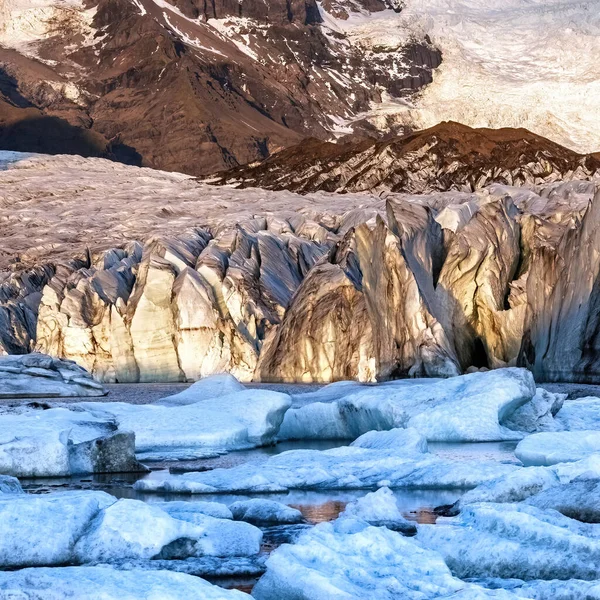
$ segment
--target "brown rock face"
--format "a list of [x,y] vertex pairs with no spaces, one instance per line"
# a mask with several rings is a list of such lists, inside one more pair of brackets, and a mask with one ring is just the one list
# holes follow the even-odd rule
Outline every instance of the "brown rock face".
[[600,162],[595,155],[583,156],[546,139],[522,129],[474,129],[454,122],[447,122],[426,130],[381,142],[369,140],[356,143],[334,144],[312,139],[278,153],[258,165],[238,168],[219,174],[217,182],[235,184],[241,187],[261,187],[274,190],[287,189],[303,193],[321,190],[335,192],[385,191],[419,193],[452,190],[474,190],[491,183],[500,183],[508,185],[541,184],[562,179],[587,179],[600,170]]
[[[408,95],[431,81],[431,71],[440,64],[441,54],[425,39],[398,47],[374,49],[368,53],[344,36],[323,28],[320,10],[314,1],[282,0],[266,3],[261,0],[177,0],[171,4],[149,0],[89,0],[85,10],[59,8],[45,35],[32,45],[14,50],[0,47],[0,149],[53,153],[76,153],[86,156],[101,156],[132,164],[202,175],[260,160],[309,136],[332,140],[337,121],[365,111],[386,92],[396,97]],[[377,0],[365,4],[368,9],[381,11],[386,6]],[[360,134],[377,135],[369,126]]]

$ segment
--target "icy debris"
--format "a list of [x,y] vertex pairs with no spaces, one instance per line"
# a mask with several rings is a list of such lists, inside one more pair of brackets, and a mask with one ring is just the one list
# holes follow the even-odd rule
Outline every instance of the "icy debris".
[[31,353],[33,354],[0,356],[0,398],[37,398],[103,396],[106,392],[101,384],[93,380],[90,374],[84,369],[71,361],[58,359],[43,354]]
[[100,472],[138,472],[148,470],[136,460],[134,436],[129,432],[119,432],[113,419],[106,416],[97,416],[81,411],[74,411],[59,407],[45,410],[24,407],[0,414],[0,472],[19,477],[45,477]]
[[14,572],[0,572],[0,598],[17,598],[25,600],[63,600],[67,598],[95,598],[105,600],[147,600],[151,599],[172,600],[252,600],[247,594],[234,590],[227,590],[190,575],[165,571],[151,571],[139,569],[118,570],[105,565],[95,567],[70,567],[25,569]]
[[[521,439],[524,434],[508,429],[503,424],[514,412],[537,396],[532,374],[524,369],[508,368],[470,374],[439,381],[418,380],[412,384],[357,387],[348,386],[349,394],[331,402],[332,392],[324,388],[323,396],[329,403],[315,402],[287,412],[279,433],[279,439],[353,439],[368,431],[413,427],[429,441],[450,442],[488,441]],[[536,409],[520,415],[519,424],[533,431],[540,417]],[[317,401],[319,392],[312,395]]]
[[21,485],[18,479],[14,477],[5,475],[0,475],[0,494],[22,494],[23,492]]
[[199,457],[211,452],[241,449],[268,444],[273,441],[286,411],[291,405],[291,398],[286,394],[265,390],[245,390],[216,397],[208,397],[189,404],[164,406],[159,404],[135,405],[124,403],[81,403],[76,405],[95,415],[115,419],[120,429],[136,432],[136,455],[147,460],[168,459],[182,459]]
[[556,416],[557,422],[561,424],[563,428],[568,431],[583,430],[600,430],[600,398],[592,397],[588,397],[565,402],[563,406]]
[[175,559],[210,556],[227,557],[250,557],[259,553],[263,533],[251,524],[203,515],[173,511],[172,516],[156,506],[135,500],[124,499],[118,500],[103,492],[79,491],[42,495],[0,495],[0,522],[3,534],[0,540],[0,567],[52,566],[70,563],[79,564],[106,562],[114,563],[126,560]]
[[404,518],[398,508],[393,492],[388,488],[384,487],[361,498],[347,505],[340,517],[359,519],[373,526],[380,527],[382,526],[392,530],[400,532],[406,535],[412,535],[416,534],[417,529],[415,524]]
[[198,381],[182,392],[163,398],[154,404],[166,406],[179,406],[192,404],[209,399],[216,398],[247,390],[233,375],[226,373],[208,376]]
[[507,503],[519,502],[532,498],[548,489],[548,495],[552,496],[553,490],[562,485],[577,481],[600,480],[600,455],[593,455],[580,461],[568,463],[561,463],[548,467],[529,467],[518,469],[493,481],[486,482],[472,490],[467,491],[451,508],[445,507],[445,512],[456,515],[465,505],[482,502]]
[[[386,432],[371,432],[355,441],[353,445],[324,451],[308,450],[296,450],[281,453],[259,464],[248,463],[228,469],[216,469],[207,472],[187,473],[180,476],[168,476],[164,479],[146,479],[136,482],[133,488],[143,491],[206,494],[210,493],[281,492],[291,489],[367,489],[385,486],[393,488],[425,489],[434,487],[443,488],[471,488],[514,471],[518,466],[483,460],[475,465],[462,461],[447,460],[422,451],[423,445],[422,439],[412,430],[398,429]],[[379,438],[385,441],[381,444],[377,443]]]
[[425,547],[434,549],[441,554],[454,575],[463,579],[478,577],[495,577],[525,579],[600,579],[600,526],[583,523],[566,517],[555,511],[543,510],[523,504],[501,504],[483,503],[470,505],[464,508],[459,516],[445,520],[438,519],[437,525],[420,525],[416,540]]
[[518,598],[538,600],[600,600],[600,581],[569,580],[565,581],[557,580],[543,581],[545,580],[524,581],[516,579],[485,578],[472,581],[489,589],[499,590],[503,589],[514,593]]
[[234,519],[257,524],[292,524],[301,523],[304,519],[301,512],[282,503],[265,499],[251,499],[249,500],[235,502],[229,506]]
[[531,433],[543,431],[559,431],[565,429],[562,423],[555,419],[555,415],[560,411],[568,394],[562,394],[552,393],[541,388],[537,388],[536,393],[530,402],[526,403],[513,412],[503,423],[505,426],[516,431],[521,431]]
[[383,527],[373,527],[352,519],[340,519],[332,523],[322,523],[301,536],[294,545],[284,545],[275,550],[267,561],[267,571],[252,590],[255,600],[280,600],[284,598],[298,600],[394,600],[424,600],[436,598],[515,598],[507,592],[494,593],[454,578],[438,552],[423,548],[399,534]]
[[183,501],[168,501],[166,502],[160,502],[152,503],[152,506],[159,508],[175,518],[180,519],[195,524],[200,524],[204,522],[202,517],[208,516],[220,519],[233,519],[232,511],[226,505],[219,502],[213,502],[195,501],[191,502]]
[[92,520],[102,510],[115,503],[115,498],[103,492],[87,492],[71,491],[45,495],[0,495],[0,528],[2,532],[0,539],[0,566],[6,567],[48,566],[65,564],[74,561],[74,545],[83,534]]
[[600,479],[594,480],[577,480],[561,485],[554,486],[528,498],[525,503],[541,509],[553,509],[570,518],[589,523],[600,523]]
[[579,461],[593,454],[600,453],[600,431],[564,431],[560,432],[547,432],[537,433],[527,437],[520,442],[515,450],[515,455],[525,466],[547,466],[559,463]]

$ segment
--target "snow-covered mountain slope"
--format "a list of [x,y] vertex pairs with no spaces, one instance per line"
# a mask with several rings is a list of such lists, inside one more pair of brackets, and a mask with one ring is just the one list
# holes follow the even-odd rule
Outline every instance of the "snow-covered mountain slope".
[[112,157],[130,163],[202,175],[262,159],[309,136],[323,140],[376,136],[432,126],[445,119],[480,127],[523,127],[581,152],[599,150],[600,93],[600,0],[509,0],[493,3],[476,0],[308,0],[234,1],[161,0],[0,0],[0,147],[5,149]]
[[383,120],[395,119],[421,130],[445,120],[453,120],[475,127],[523,127],[581,152],[600,150],[600,61],[600,2],[595,0],[503,0],[497,3],[486,0],[405,0],[401,13],[389,11],[375,15],[352,18],[346,21],[326,20],[326,25],[344,30],[349,37],[373,47],[381,44],[392,45],[413,36],[420,38],[427,36],[442,53],[443,63],[434,73],[433,83],[409,103],[392,101],[374,107],[368,118]]

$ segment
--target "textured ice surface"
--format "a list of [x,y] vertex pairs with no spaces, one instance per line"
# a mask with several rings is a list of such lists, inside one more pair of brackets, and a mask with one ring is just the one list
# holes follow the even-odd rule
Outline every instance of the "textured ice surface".
[[[438,553],[421,547],[400,534],[383,527],[373,527],[352,519],[341,519],[331,523],[322,523],[306,533],[293,545],[284,545],[273,552],[267,562],[267,571],[254,588],[253,595],[257,600],[371,600],[425,600],[431,598],[514,598],[506,593],[488,592],[477,586],[460,581],[454,577]],[[462,595],[453,596],[461,590],[465,590]]]
[[0,398],[30,398],[103,396],[105,392],[101,384],[93,380],[90,374],[84,369],[71,361],[64,360],[37,353],[21,355],[10,355],[0,356]]
[[600,579],[600,525],[587,524],[568,518],[553,510],[543,510],[523,504],[502,504],[482,503],[464,507],[459,516],[445,520],[439,519],[436,525],[420,525],[417,537],[418,542],[440,553],[454,574],[462,579],[474,577],[495,577],[525,579]]
[[174,517],[191,523],[195,523],[199,524],[203,522],[203,517],[208,516],[220,519],[234,519],[231,510],[224,504],[217,502],[210,502],[196,501],[192,502],[178,501],[169,501],[165,502],[153,502],[152,506],[159,508]]
[[564,429],[569,431],[580,430],[600,430],[600,398],[592,397],[588,397],[566,402],[556,416],[557,422],[561,424]]
[[194,493],[200,494],[246,492],[281,492],[290,489],[365,489],[386,486],[393,488],[425,489],[432,488],[471,488],[514,471],[518,466],[488,461],[483,461],[473,464],[467,462],[447,460],[423,451],[424,441],[414,430],[398,429],[384,432],[371,432],[355,441],[352,445],[323,451],[309,450],[294,450],[279,454],[260,464],[248,463],[228,469],[216,469],[207,472],[189,473],[179,476],[169,476],[164,479],[146,479],[138,481],[134,486],[139,491]]
[[23,492],[21,485],[18,479],[14,477],[5,475],[0,475],[0,494],[22,494]]
[[600,600],[600,581],[566,580],[568,581],[552,580],[546,581],[542,580],[526,581],[511,579],[488,578],[475,580],[475,582],[488,588],[510,590],[520,598],[527,598],[537,600]]
[[223,589],[194,576],[166,571],[150,571],[138,569],[126,570],[117,570],[108,566],[96,567],[70,567],[25,569],[14,572],[0,572],[0,599],[5,600],[11,599],[28,600],[65,600],[65,598],[105,600],[250,600],[250,596],[239,591]]
[[[280,439],[353,439],[368,431],[407,427],[414,428],[430,441],[446,442],[493,441],[521,439],[524,435],[503,426],[501,421],[535,396],[536,390],[532,374],[524,369],[509,368],[460,376],[441,381],[418,380],[413,384],[388,385],[360,388],[348,386],[349,393],[332,402],[315,402],[287,412],[279,433]],[[323,398],[330,399],[332,394],[324,387]],[[536,416],[532,411],[530,427],[534,427]],[[318,399],[318,392],[312,396]]]
[[45,495],[0,495],[0,566],[7,567],[58,565],[72,562],[74,545],[84,532],[93,518],[102,510],[115,502],[115,498],[103,492],[87,492],[71,491]]
[[341,517],[352,518],[361,520],[373,526],[383,526],[402,533],[415,534],[416,530],[415,524],[405,519],[398,508],[394,494],[389,488],[380,488],[379,490],[368,494],[354,502],[348,504]]
[[556,510],[566,516],[581,521],[593,523],[600,523],[600,479],[593,480],[579,480],[546,489],[527,499],[526,503],[541,509],[551,509]]
[[[112,418],[106,415],[96,416],[84,411],[74,411],[59,407],[46,410],[39,410],[24,408],[11,413],[0,414],[0,472],[20,477],[66,476],[74,473],[89,472],[98,472],[133,471],[143,469],[135,460],[133,440],[125,434],[116,436],[117,427]],[[94,440],[102,438],[103,448],[97,447]]]
[[562,432],[546,432],[534,434],[525,438],[520,442],[515,450],[515,454],[526,466],[545,465],[552,465],[563,462],[579,461],[593,454],[600,453],[600,431],[564,431]]
[[559,394],[550,392],[541,388],[537,388],[536,393],[532,400],[520,407],[505,419],[503,424],[513,430],[532,433],[542,431],[559,431],[564,429],[564,426],[558,421],[554,417],[562,407],[567,394]]
[[198,381],[185,390],[177,394],[163,398],[155,403],[156,404],[167,406],[178,406],[192,404],[209,399],[225,396],[237,392],[247,390],[233,375],[226,373],[206,377]]
[[189,404],[165,406],[158,404],[135,405],[124,403],[82,403],[77,405],[96,415],[114,418],[121,429],[136,432],[136,452],[140,458],[153,459],[184,459],[202,455],[215,450],[219,451],[241,449],[270,443],[277,433],[285,412],[291,404],[291,398],[286,394],[265,390],[246,390],[221,396],[208,398]]
[[576,462],[562,463],[548,467],[528,467],[516,470],[493,481],[484,483],[472,490],[467,491],[456,504],[453,509],[457,510],[466,505],[480,502],[511,503],[523,501],[546,490],[552,495],[554,489],[577,480],[584,481],[591,481],[600,480],[600,455],[593,455],[585,459]]
[[233,515],[234,519],[253,523],[266,524],[266,523],[293,524],[302,522],[304,519],[301,512],[282,503],[266,499],[257,498],[233,503],[229,507]]

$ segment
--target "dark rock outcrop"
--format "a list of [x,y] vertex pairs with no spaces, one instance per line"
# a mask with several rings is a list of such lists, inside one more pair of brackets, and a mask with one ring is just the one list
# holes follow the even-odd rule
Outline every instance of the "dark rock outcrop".
[[236,185],[240,187],[259,187],[275,190],[287,189],[303,193],[317,191],[342,192],[385,191],[415,193],[454,190],[475,190],[491,183],[501,183],[507,185],[540,185],[560,180],[587,179],[600,170],[600,161],[596,155],[581,155],[524,129],[474,129],[458,123],[446,122],[426,130],[383,141],[364,140],[356,143],[334,144],[312,139],[277,153],[260,164],[237,168],[219,174],[210,182]]

